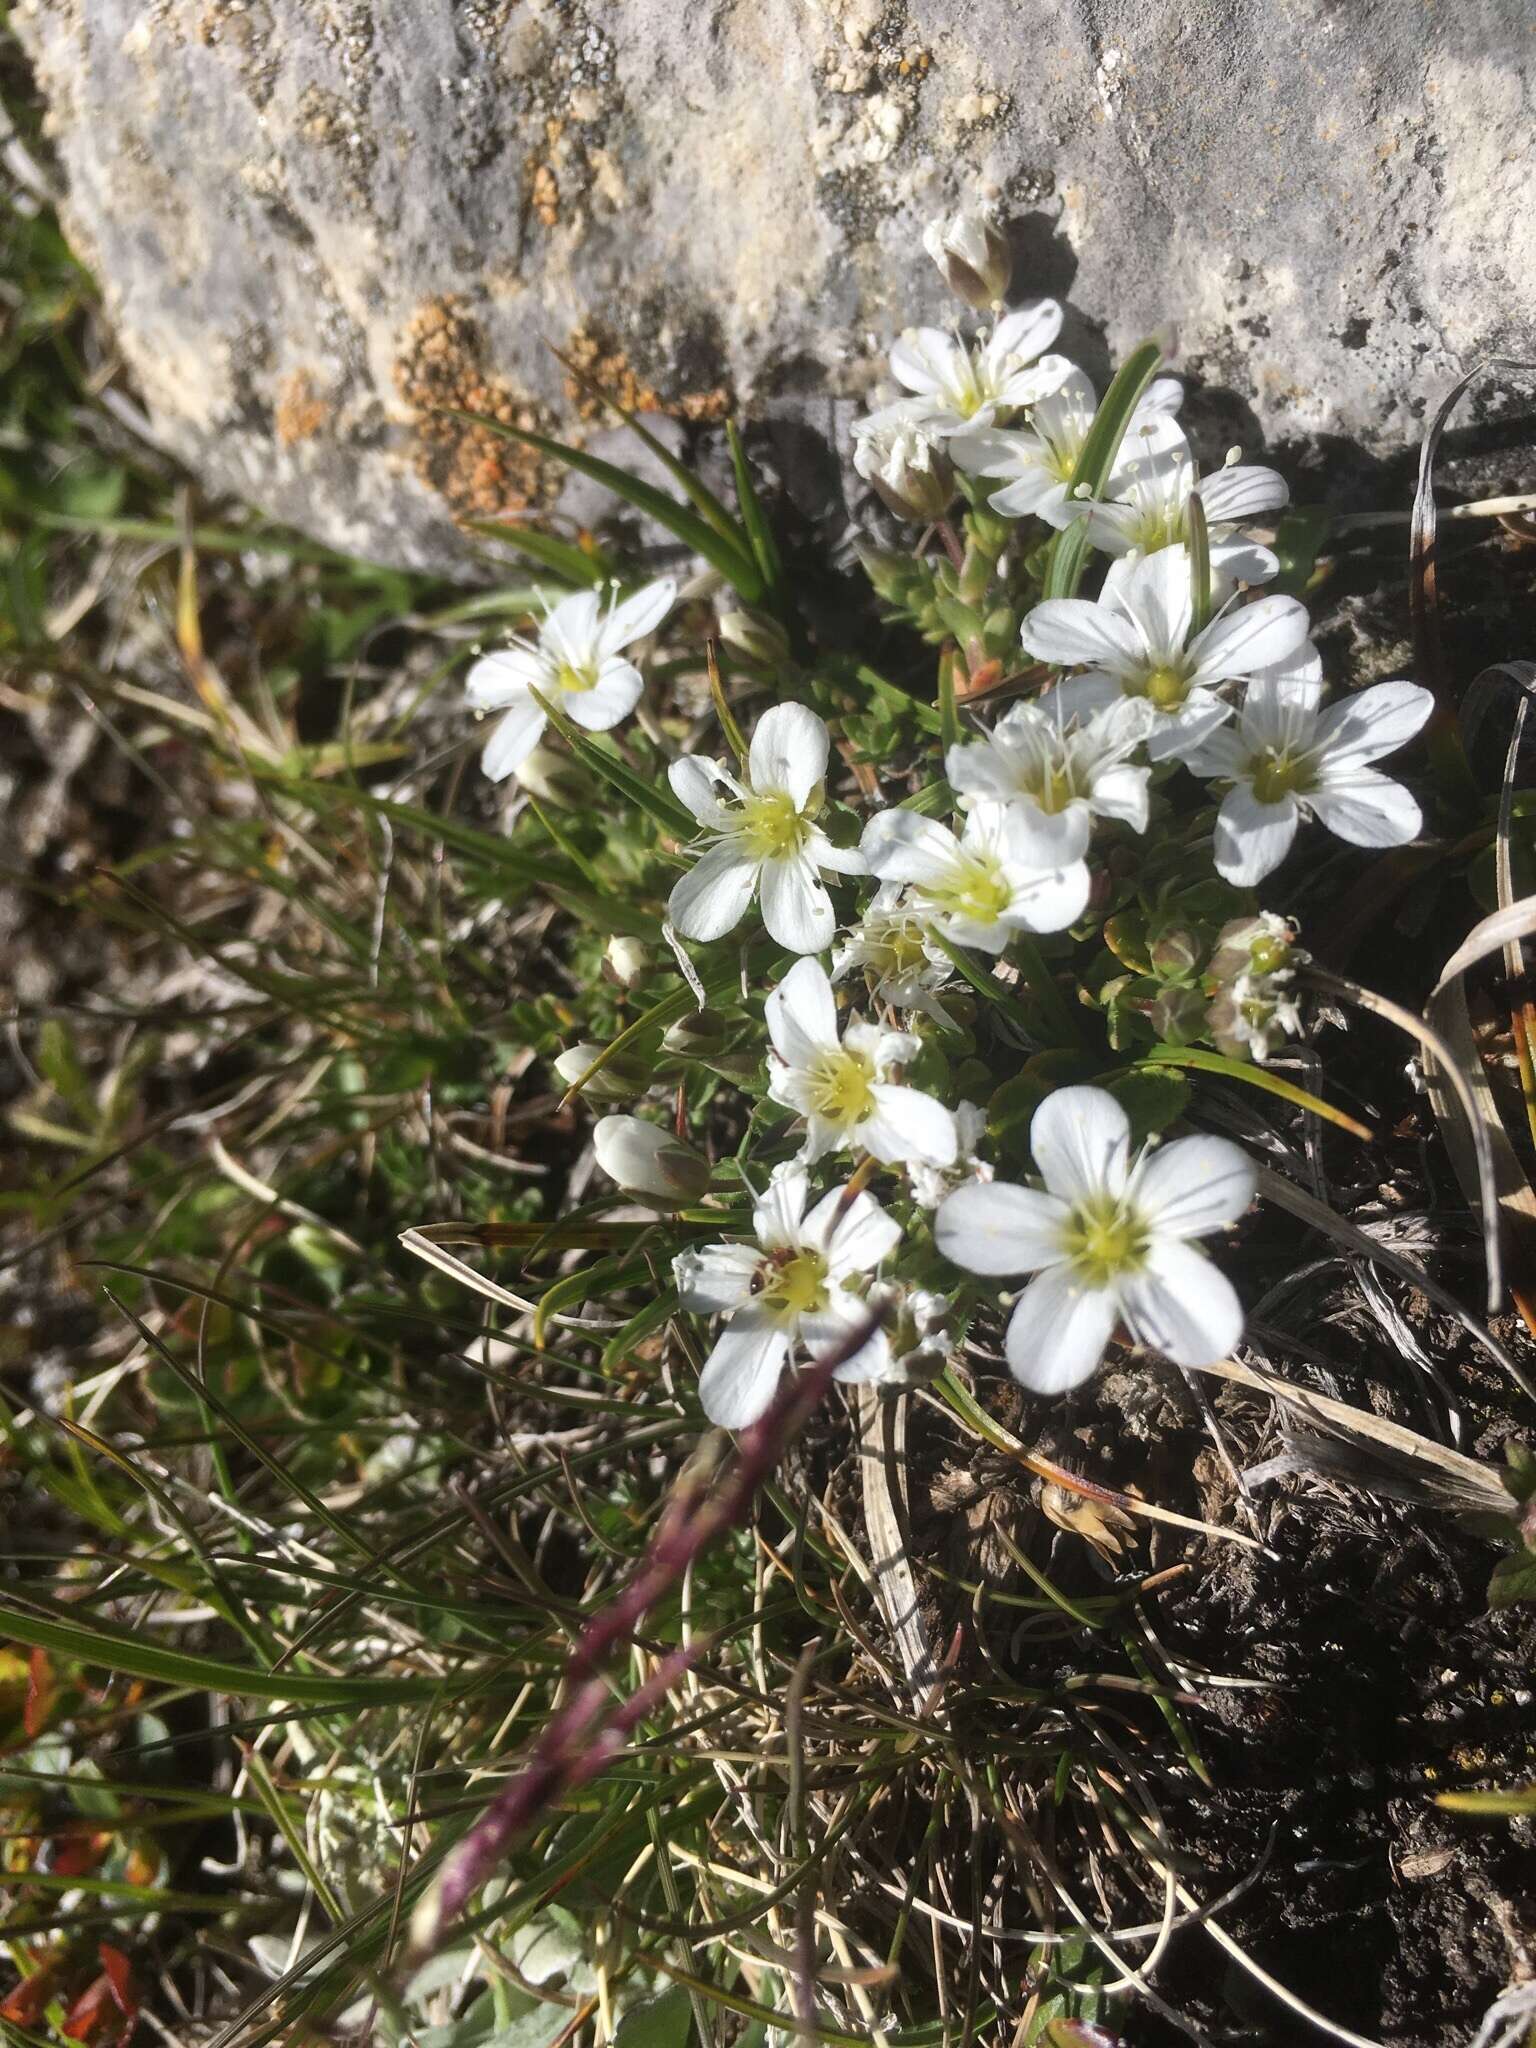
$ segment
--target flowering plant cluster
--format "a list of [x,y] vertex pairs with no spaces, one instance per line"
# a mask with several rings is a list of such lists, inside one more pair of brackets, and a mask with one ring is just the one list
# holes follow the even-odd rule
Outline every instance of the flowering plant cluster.
[[[668,1216],[671,1293],[645,1311],[707,1320],[699,1396],[712,1421],[741,1429],[763,1416],[788,1365],[837,1352],[839,1378],[905,1383],[995,1330],[1015,1378],[1045,1396],[1084,1382],[1117,1335],[1188,1367],[1218,1360],[1241,1336],[1239,1296],[1201,1243],[1236,1224],[1253,1201],[1257,1175],[1242,1149],[1198,1130],[1165,1135],[1191,1109],[1190,1070],[1272,1086],[1267,1068],[1299,1032],[1306,959],[1294,922],[1256,899],[1306,831],[1371,849],[1402,845],[1421,830],[1415,798],[1376,764],[1416,736],[1432,709],[1428,691],[1398,680],[1329,698],[1306,606],[1283,582],[1275,525],[1287,492],[1278,474],[1238,456],[1204,474],[1179,419],[1184,394],[1148,345],[1127,361],[1104,396],[1056,347],[1063,309],[1047,298],[1007,308],[1007,241],[985,216],[965,215],[932,229],[925,245],[975,317],[974,330],[909,329],[890,352],[896,396],[856,426],[852,463],[888,512],[909,524],[905,544],[859,549],[889,621],[939,648],[933,695],[818,649],[796,611],[752,497],[740,525],[695,521],[707,567],[681,590],[670,577],[606,598],[587,588],[552,603],[536,638],[481,657],[468,677],[471,706],[496,715],[482,765],[548,796],[538,742],[552,728],[642,816],[649,835],[631,909],[607,951],[607,981],[629,1000],[677,968],[672,986],[605,1044],[598,1030],[571,1043],[556,1064],[569,1090],[606,1110],[594,1133],[597,1163],[625,1194]],[[729,580],[709,703],[675,689],[646,713],[640,644]],[[649,761],[606,735],[640,709]],[[646,859],[671,871],[649,908]]]

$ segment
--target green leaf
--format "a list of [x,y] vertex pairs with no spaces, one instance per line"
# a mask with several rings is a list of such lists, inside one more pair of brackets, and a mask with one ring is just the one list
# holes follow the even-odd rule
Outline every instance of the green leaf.
[[743,527],[754,558],[763,576],[767,593],[776,591],[782,571],[781,557],[753,479],[735,422],[728,419],[726,427]]
[[742,537],[740,543],[726,536],[699,515],[623,469],[545,436],[458,408],[444,408],[448,415],[527,445],[549,459],[562,462],[610,490],[641,513],[656,520],[724,576],[748,604],[759,602],[765,589],[762,576]]
[[611,784],[673,838],[690,839],[696,830],[696,820],[671,794],[664,780],[649,784],[615,756],[566,718],[553,702],[535,688],[529,692],[546,713],[552,726],[565,740],[582,764]]
[[1332,1105],[1264,1068],[1238,1058],[1191,1048],[1159,1046],[1147,1054],[1145,1064],[1180,1067],[1220,1075],[1268,1093],[1312,1112],[1366,1142],[1373,1142],[1375,1134],[1366,1126]]
[[686,2048],[693,2016],[693,2004],[685,1989],[674,1984],[655,1998],[633,2007],[624,2016],[615,2033],[615,2048]]
[[[1160,364],[1161,356],[1155,342],[1143,342],[1122,365],[1097,410],[1071,478],[1068,497],[1075,497],[1080,487],[1087,484],[1090,497],[1101,496],[1130,419]],[[1079,519],[1059,534],[1053,545],[1042,591],[1042,599],[1074,596],[1083,575],[1089,551],[1086,519]]]
[[1488,1603],[1491,1610],[1499,1611],[1536,1598],[1536,1549],[1523,1547],[1500,1560],[1491,1576],[1488,1591]]
[[574,588],[590,587],[608,581],[614,573],[610,559],[600,551],[590,551],[530,527],[489,520],[467,520],[462,523],[471,531],[501,541],[541,564]]

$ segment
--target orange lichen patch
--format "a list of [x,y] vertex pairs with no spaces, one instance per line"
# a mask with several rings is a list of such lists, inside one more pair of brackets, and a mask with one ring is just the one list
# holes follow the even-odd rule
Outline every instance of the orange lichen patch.
[[329,419],[330,408],[316,393],[309,371],[301,369],[294,372],[284,383],[274,411],[274,423],[279,442],[287,448],[314,436]]
[[554,171],[549,164],[541,162],[532,167],[529,208],[545,227],[553,228],[559,220],[559,185]]
[[420,480],[439,494],[459,517],[492,517],[528,511],[551,498],[559,480],[538,452],[498,435],[491,428],[449,416],[448,409],[470,412],[528,431],[548,431],[543,411],[484,366],[484,335],[459,296],[446,296],[425,301],[408,324],[394,364],[394,381],[402,399],[416,412],[413,465]]
[[581,419],[598,419],[605,410],[598,392],[630,411],[662,413],[694,422],[724,419],[731,407],[730,393],[724,385],[665,398],[637,374],[623,348],[597,326],[585,323],[571,332],[562,354],[582,376],[568,375],[564,389]]

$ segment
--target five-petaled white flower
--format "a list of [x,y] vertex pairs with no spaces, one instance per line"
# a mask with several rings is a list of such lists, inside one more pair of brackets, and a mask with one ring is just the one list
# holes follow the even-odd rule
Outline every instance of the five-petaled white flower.
[[1062,717],[1056,702],[1060,692],[1050,690],[1038,702],[1019,702],[1003,715],[989,735],[947,750],[945,772],[964,810],[981,801],[1023,803],[1047,814],[1072,813],[1118,819],[1140,833],[1147,827],[1149,767],[1131,762],[1154,719],[1143,699],[1119,698],[1084,716]]
[[807,1135],[801,1156],[810,1164],[834,1149],[864,1150],[887,1165],[916,1159],[943,1166],[955,1159],[957,1146],[954,1117],[937,1099],[888,1078],[921,1050],[918,1038],[853,1018],[840,1036],[833,988],[819,961],[809,958],[798,961],[767,999],[764,1012],[776,1058],[770,1061],[769,1095],[807,1118]]
[[830,741],[826,723],[803,706],[786,702],[767,711],[752,734],[744,783],[707,757],[688,755],[670,764],[669,777],[674,792],[695,816],[707,837],[694,867],[675,884],[668,903],[671,922],[683,936],[700,942],[718,939],[735,928],[760,890],[763,921],[771,938],[789,950],[809,954],[829,947],[837,925],[820,870],[859,875],[868,871],[858,851],[836,847],[815,822],[821,811]]
[[1048,353],[1062,326],[1062,309],[1055,300],[1041,298],[999,318],[987,339],[970,345],[937,328],[907,328],[891,351],[890,368],[897,381],[925,403],[929,425],[942,436],[992,424],[1000,411],[1010,412],[1034,404],[1069,376],[1073,367],[1065,357]]
[[925,401],[913,397],[890,404],[854,423],[854,468],[898,517],[931,521],[941,519],[956,494],[954,467],[945,446],[945,436],[934,424]]
[[956,969],[898,883],[882,883],[857,923],[848,931],[834,953],[832,979],[836,981],[861,970],[870,1000],[893,1009],[916,1011],[949,1029],[953,1022],[937,997],[955,977]]
[[[849,1342],[871,1312],[847,1283],[854,1276],[872,1271],[900,1242],[900,1227],[870,1194],[839,1186],[805,1215],[810,1183],[803,1165],[778,1167],[753,1214],[756,1245],[722,1243],[678,1254],[672,1265],[682,1307],[694,1312],[729,1316],[700,1375],[699,1392],[706,1416],[718,1426],[741,1430],[759,1419],[770,1404],[792,1347],[800,1343],[813,1358]],[[835,1371],[841,1380],[880,1379],[888,1368],[891,1351],[879,1330]]]
[[1102,499],[1083,503],[1091,543],[1103,552],[1119,558],[1135,550],[1145,554],[1188,541],[1189,500],[1198,493],[1207,524],[1213,588],[1223,600],[1238,581],[1258,584],[1278,574],[1279,560],[1269,548],[1239,537],[1239,528],[1286,506],[1289,490],[1279,473],[1259,465],[1229,464],[1202,480],[1186,437],[1174,418],[1143,415],[1132,419]]
[[1083,856],[1089,835],[1088,815],[1081,809],[1050,814],[1023,805],[981,801],[970,811],[959,838],[947,827],[912,810],[896,808],[879,814],[866,825],[860,845],[871,872],[882,881],[906,885],[912,906],[952,943],[1001,954],[1014,931],[1047,932],[1068,928],[1084,912],[1091,879]]
[[[1075,365],[1056,389],[1035,401],[1026,426],[1009,429],[985,426],[953,436],[948,453],[965,472],[1001,482],[1003,487],[989,495],[990,508],[1012,519],[1032,515],[1059,529],[1083,513],[1083,503],[1071,498],[1072,480],[1097,409],[1098,399],[1091,381]],[[1174,378],[1155,379],[1132,417],[1128,433],[1155,417],[1178,410],[1183,389]]]
[[1321,684],[1304,675],[1280,673],[1259,677],[1250,684],[1235,725],[1210,733],[1186,758],[1194,771],[1232,784],[1219,809],[1215,831],[1215,865],[1225,879],[1243,887],[1258,883],[1281,863],[1293,842],[1301,818],[1311,815],[1346,842],[1365,847],[1392,847],[1410,842],[1421,829],[1421,811],[1408,790],[1367,764],[1400,748],[1420,730],[1433,709],[1432,693],[1404,679],[1380,683],[1323,710]]
[[1220,683],[1247,677],[1294,654],[1306,640],[1309,622],[1305,608],[1291,597],[1271,596],[1226,609],[1193,637],[1193,601],[1189,553],[1183,544],[1173,544],[1145,557],[1125,557],[1110,564],[1099,599],[1054,598],[1037,605],[1022,622],[1021,642],[1036,659],[1060,666],[1083,666],[1088,672],[1060,683],[1058,708],[1063,716],[1081,715],[1121,696],[1143,699],[1155,714],[1146,742],[1150,759],[1181,757],[1229,716],[1229,707],[1214,694]]
[[1044,1099],[1031,1122],[1030,1147],[1045,1190],[998,1182],[962,1186],[946,1199],[935,1220],[935,1241],[947,1258],[968,1271],[989,1276],[1034,1274],[1013,1308],[1004,1346],[1013,1376],[1037,1393],[1057,1394],[1091,1376],[1118,1322],[1123,1319],[1134,1339],[1186,1367],[1215,1362],[1236,1345],[1242,1329],[1242,1307],[1228,1280],[1190,1241],[1234,1223],[1256,1191],[1255,1171],[1243,1152],[1227,1140],[1203,1135],[1178,1140],[1131,1159],[1126,1112],[1109,1092],[1089,1086],[1060,1088]]
[[549,607],[535,643],[515,637],[511,646],[480,657],[470,670],[466,683],[467,702],[477,711],[503,713],[482,752],[482,769],[494,781],[504,780],[530,755],[547,724],[546,712],[534,698],[534,689],[579,726],[604,731],[630,715],[644,688],[641,673],[620,651],[656,629],[677,598],[675,581],[668,576],[646,586],[620,604],[615,589],[605,610],[597,592],[581,590]]

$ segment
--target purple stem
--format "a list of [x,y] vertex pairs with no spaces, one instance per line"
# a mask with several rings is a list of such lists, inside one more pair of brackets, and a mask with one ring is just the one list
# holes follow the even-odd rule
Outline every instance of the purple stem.
[[880,1325],[875,1315],[834,1348],[785,1380],[767,1412],[738,1437],[735,1465],[712,1493],[698,1469],[686,1466],[638,1570],[607,1608],[592,1620],[575,1645],[566,1670],[567,1697],[529,1746],[525,1767],[500,1791],[448,1858],[412,1923],[411,1948],[417,1959],[436,1950],[492,1870],[537,1817],[566,1792],[598,1775],[625,1747],[632,1732],[708,1646],[702,1641],[670,1653],[628,1699],[615,1703],[602,1673],[618,1645],[633,1640],[649,1613],[713,1541],[747,1516],[758,1488],[828,1391],[837,1368],[861,1349]]

